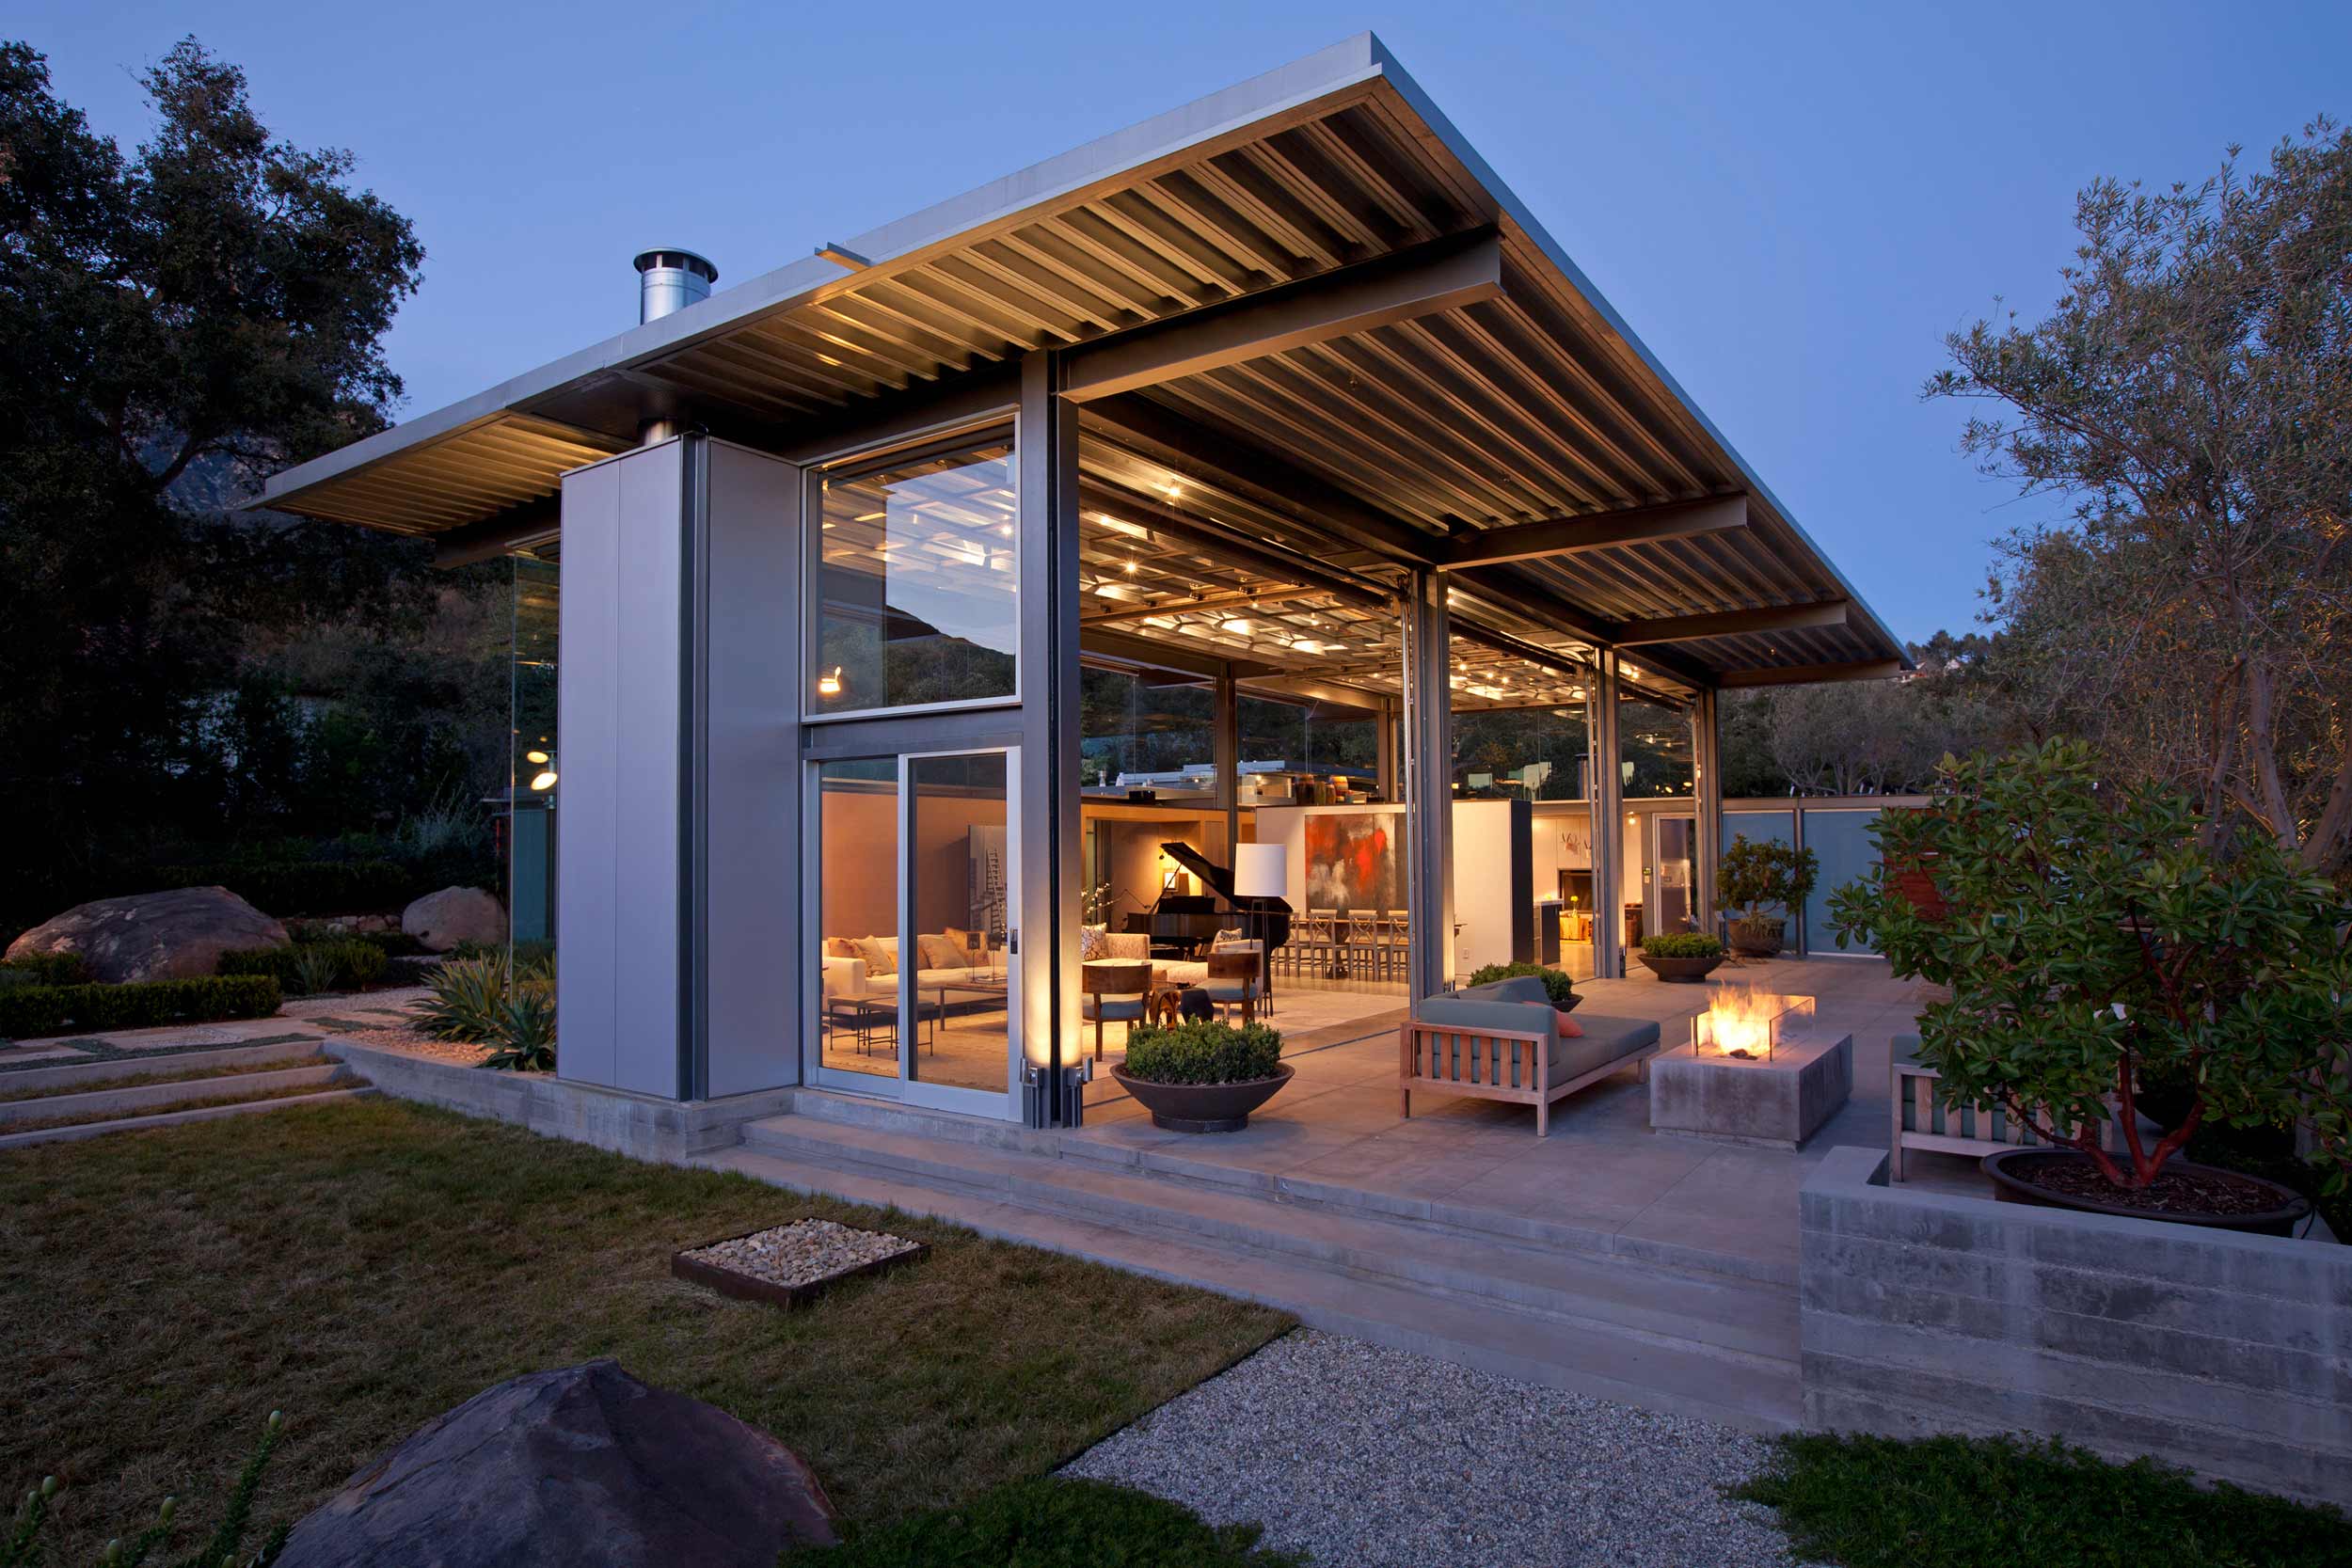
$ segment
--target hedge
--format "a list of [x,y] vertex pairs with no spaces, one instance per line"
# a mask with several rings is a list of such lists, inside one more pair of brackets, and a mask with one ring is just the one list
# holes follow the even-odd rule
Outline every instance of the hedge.
[[0,1037],[34,1037],[68,1032],[125,1029],[182,1022],[198,1022],[268,1017],[278,1011],[283,997],[278,982],[269,975],[232,975],[111,985],[38,986],[0,990]]

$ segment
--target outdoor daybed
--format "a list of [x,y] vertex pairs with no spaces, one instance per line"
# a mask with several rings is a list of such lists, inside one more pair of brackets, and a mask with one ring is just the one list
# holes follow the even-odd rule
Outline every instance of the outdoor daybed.
[[1537,1136],[1547,1136],[1549,1103],[1658,1053],[1661,1031],[1655,1022],[1581,1014],[1573,1020],[1581,1036],[1562,1037],[1562,1016],[1551,1006],[1543,982],[1534,976],[1519,976],[1449,994],[1421,999],[1400,1029],[1400,1113],[1409,1118],[1413,1092],[1483,1098],[1534,1105]]

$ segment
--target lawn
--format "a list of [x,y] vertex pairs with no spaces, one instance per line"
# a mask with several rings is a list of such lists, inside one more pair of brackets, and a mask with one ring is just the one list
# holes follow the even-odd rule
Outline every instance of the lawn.
[[[21,1491],[44,1472],[64,1480],[47,1542],[62,1560],[79,1560],[147,1519],[167,1492],[208,1518],[273,1407],[290,1420],[259,1507],[264,1521],[301,1513],[428,1418],[514,1374],[610,1354],[641,1378],[711,1401],[782,1437],[809,1458],[846,1517],[865,1522],[970,1500],[996,1483],[1033,1477],[1288,1328],[1283,1314],[917,1220],[784,1193],[738,1177],[658,1166],[387,1099],[22,1149],[0,1156],[0,1287],[13,1367],[0,1386],[0,1485]],[[669,1277],[673,1249],[808,1213],[889,1229],[932,1243],[925,1263],[851,1283],[801,1313],[728,1301]]]
[[2061,1444],[1946,1436],[1915,1441],[1809,1434],[1782,1438],[1778,1467],[1735,1493],[1777,1509],[1799,1559],[1855,1568],[1974,1568],[1989,1564],[2029,1563],[2041,1568],[2336,1568],[2352,1561],[2352,1524],[2335,1510],[2308,1508],[2225,1486],[2203,1489],[2184,1474],[2145,1461],[2119,1466]]

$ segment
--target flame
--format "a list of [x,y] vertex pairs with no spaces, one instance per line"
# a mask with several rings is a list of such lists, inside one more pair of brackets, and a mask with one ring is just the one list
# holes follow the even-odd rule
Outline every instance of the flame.
[[1699,1053],[1763,1059],[1770,1057],[1772,1041],[1772,1021],[1788,1009],[1788,998],[1761,992],[1751,986],[1725,987],[1715,994],[1693,1039]]

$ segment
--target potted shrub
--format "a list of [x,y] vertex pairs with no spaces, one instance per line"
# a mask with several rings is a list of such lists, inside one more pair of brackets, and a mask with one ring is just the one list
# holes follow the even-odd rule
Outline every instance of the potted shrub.
[[[2327,879],[2305,873],[2265,834],[2203,818],[2178,790],[2104,784],[2088,746],[2057,741],[2004,756],[1945,761],[1929,808],[1881,816],[1882,867],[1832,897],[1838,945],[1859,939],[1951,995],[1921,1013],[1919,1060],[1938,1070],[1947,1105],[1999,1105],[2046,1144],[1988,1155],[1983,1165],[2004,1197],[2185,1223],[2288,1234],[2309,1203],[2282,1184],[2176,1158],[2201,1127],[2255,1128],[2308,1119],[2334,1191],[2352,1178],[2346,1126],[2352,1082],[2342,1050],[2352,982],[2351,904]],[[1901,868],[1931,862],[1946,911],[1933,917],[1901,888]],[[2139,1125],[2144,1090],[2165,1086],[2169,1127],[2146,1134]],[[2112,1116],[2121,1150],[2109,1151],[2101,1123]]]
[[1716,937],[1695,932],[1661,933],[1645,937],[1637,954],[1641,961],[1662,980],[1697,982],[1702,980],[1724,961],[1726,948]]
[[[1717,883],[1722,901],[1741,911],[1729,924],[1732,948],[1748,957],[1772,958],[1783,950],[1787,916],[1801,909],[1819,879],[1819,857],[1810,849],[1772,842],[1754,842],[1740,834],[1719,862]],[[1783,911],[1776,915],[1764,912],[1772,907]]]
[[1565,1018],[1581,1003],[1581,998],[1574,990],[1572,978],[1563,971],[1546,966],[1528,962],[1515,962],[1504,964],[1488,964],[1474,971],[1469,978],[1472,988],[1518,977],[1530,976],[1541,979],[1553,1007]]
[[1112,1070],[1116,1080],[1152,1114],[1154,1125],[1180,1132],[1236,1132],[1247,1125],[1249,1115],[1287,1084],[1295,1069],[1279,1061],[1281,1035],[1260,1022],[1237,1027],[1208,1020],[1189,1020],[1172,1026],[1136,1024],[1130,1037],[1125,1062]]

